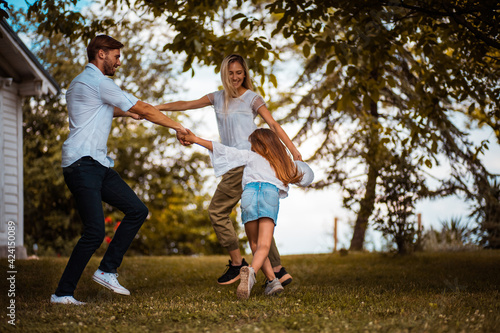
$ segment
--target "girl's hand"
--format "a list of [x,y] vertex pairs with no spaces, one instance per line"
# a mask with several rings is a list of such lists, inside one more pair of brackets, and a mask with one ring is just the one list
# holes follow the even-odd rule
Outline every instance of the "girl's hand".
[[189,144],[195,143],[196,139],[198,138],[191,130],[187,129],[186,130],[188,134],[184,135],[183,138],[184,141],[189,142]]
[[177,131],[176,134],[178,141],[184,146],[188,146],[192,144],[192,142],[189,142],[185,140],[185,134],[180,132],[181,131]]

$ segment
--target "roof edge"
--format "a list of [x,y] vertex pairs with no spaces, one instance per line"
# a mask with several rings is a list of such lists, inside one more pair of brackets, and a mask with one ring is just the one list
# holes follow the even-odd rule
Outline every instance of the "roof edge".
[[0,21],[0,26],[2,26],[23,51],[35,65],[43,74],[46,78],[54,87],[57,92],[57,95],[61,93],[61,90],[57,82],[44,67],[33,53],[28,48],[19,37],[5,20],[3,17]]

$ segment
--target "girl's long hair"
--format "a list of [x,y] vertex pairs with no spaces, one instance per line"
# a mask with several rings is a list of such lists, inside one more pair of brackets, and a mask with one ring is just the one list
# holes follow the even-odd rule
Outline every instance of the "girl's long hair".
[[262,129],[257,129],[248,137],[253,151],[264,157],[270,164],[274,170],[277,177],[286,186],[291,183],[299,183],[302,179],[303,175],[297,168],[286,148],[277,135],[272,130],[261,128]]
[[235,98],[239,97],[237,89],[235,89],[231,82],[229,75],[229,65],[234,62],[237,62],[243,67],[245,76],[242,86],[247,89],[252,91],[254,90],[252,82],[249,74],[249,70],[245,60],[244,61],[243,57],[237,54],[232,54],[226,57],[225,57],[221,65],[221,78],[224,90],[224,110],[227,110],[230,98]]

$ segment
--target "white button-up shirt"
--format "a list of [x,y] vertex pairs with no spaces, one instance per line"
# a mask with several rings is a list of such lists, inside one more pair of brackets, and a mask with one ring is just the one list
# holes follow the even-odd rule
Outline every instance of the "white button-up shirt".
[[70,132],[62,148],[62,167],[68,166],[84,156],[90,156],[106,167],[114,167],[114,162],[107,154],[107,141],[111,128],[115,106],[126,112],[137,103],[138,99],[132,95],[123,91],[115,84],[113,80],[107,77],[93,64],[88,63],[83,72],[72,81],[66,94],[66,98],[69,115],[69,122]]
[[[286,198],[288,195],[289,187],[284,185],[282,181],[277,178],[274,170],[266,158],[252,151],[246,150],[239,150],[235,148],[226,146],[217,142],[212,142],[213,148],[213,152],[209,152],[216,177],[220,177],[232,169],[241,166],[245,166],[242,179],[242,188],[244,189],[245,185],[252,182],[265,182],[275,185],[279,190],[279,198]],[[314,173],[307,163],[298,160],[293,162],[295,163],[299,171],[303,176],[301,181],[293,184],[302,187],[306,187],[310,185],[314,179]]]
[[210,155],[216,177],[221,176],[234,168],[240,166],[245,166],[243,173],[242,186],[244,188],[246,184],[253,182],[265,182],[275,185],[279,190],[279,198],[287,198],[289,187],[284,185],[282,181],[277,178],[274,170],[266,159],[260,155],[250,150],[241,150],[223,145],[217,142],[212,142],[213,146],[213,151]]

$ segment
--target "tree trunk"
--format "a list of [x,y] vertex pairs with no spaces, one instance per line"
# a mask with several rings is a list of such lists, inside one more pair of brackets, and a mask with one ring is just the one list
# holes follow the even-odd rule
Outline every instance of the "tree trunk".
[[355,223],[353,236],[351,241],[350,248],[351,251],[361,251],[363,248],[365,235],[369,219],[372,213],[373,212],[376,194],[376,183],[378,176],[378,168],[371,164],[370,163],[368,171],[368,177],[366,185],[366,190],[364,198],[360,202],[360,209]]
[[[355,225],[350,247],[350,251],[359,251],[363,250],[364,240],[369,219],[372,214],[376,197],[376,185],[379,172],[378,154],[379,152],[379,133],[377,129],[378,111],[377,103],[372,101],[370,104],[370,113],[375,123],[371,125],[371,135],[369,139],[369,148],[366,160],[368,167],[367,182],[365,188],[366,189],[364,197],[360,202],[360,208]],[[371,72],[373,79],[376,79],[377,75],[376,71]]]

